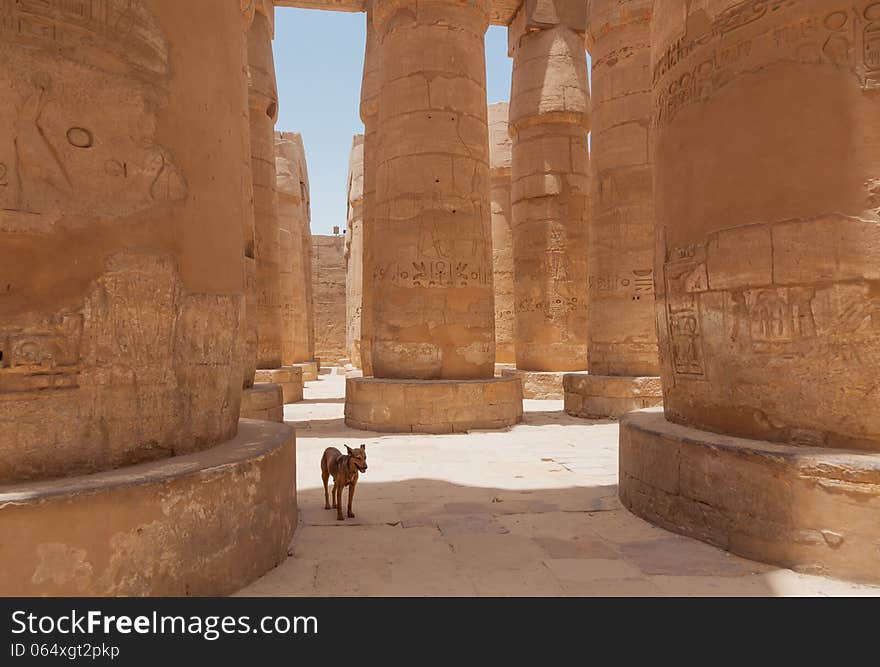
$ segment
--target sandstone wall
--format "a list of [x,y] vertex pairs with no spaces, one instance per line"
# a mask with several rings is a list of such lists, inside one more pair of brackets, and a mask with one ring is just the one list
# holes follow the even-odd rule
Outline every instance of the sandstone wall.
[[311,242],[312,285],[314,309],[315,355],[325,366],[337,365],[340,359],[346,358],[346,289],[345,236],[312,235]]

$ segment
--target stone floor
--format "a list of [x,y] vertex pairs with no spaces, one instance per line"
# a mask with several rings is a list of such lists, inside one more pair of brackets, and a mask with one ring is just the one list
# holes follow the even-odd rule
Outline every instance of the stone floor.
[[[472,432],[465,435],[382,435],[348,429],[343,422],[344,377],[334,371],[307,385],[303,402],[285,407],[285,418],[297,428],[300,525],[287,561],[238,594],[250,596],[686,596],[879,595],[880,589],[799,573],[735,557],[711,546],[658,529],[626,512],[617,499],[617,423],[609,421],[583,421],[564,414],[561,401],[526,400],[524,423],[505,432]],[[353,507],[357,518],[337,523],[334,511],[324,510],[319,464],[324,447],[367,444],[369,471],[360,478]]]

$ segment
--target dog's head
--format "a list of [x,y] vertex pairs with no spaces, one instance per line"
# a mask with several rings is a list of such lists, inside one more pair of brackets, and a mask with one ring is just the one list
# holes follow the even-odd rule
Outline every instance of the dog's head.
[[346,445],[347,454],[351,457],[351,460],[359,471],[362,473],[368,470],[365,445],[362,444],[358,449],[352,449]]

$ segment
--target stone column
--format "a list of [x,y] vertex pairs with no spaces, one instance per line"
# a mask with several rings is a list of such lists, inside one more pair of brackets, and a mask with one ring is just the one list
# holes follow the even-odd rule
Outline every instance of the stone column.
[[376,163],[379,97],[379,46],[378,37],[373,22],[373,1],[367,3],[366,24],[366,43],[361,95],[360,115],[365,128],[364,140],[363,217],[362,296],[360,353],[363,372],[365,376],[373,376],[372,357],[372,323],[373,319],[372,298],[372,287],[374,278],[371,272],[373,265],[371,243],[375,207],[376,175],[377,168]]
[[490,161],[490,198],[493,250],[493,265],[495,301],[496,368],[502,365],[512,365],[515,360],[514,335],[513,245],[511,227],[511,141],[508,129],[509,103],[499,103],[488,106]]
[[361,323],[363,280],[363,202],[364,163],[363,135],[355,135],[350,160],[348,196],[348,215],[345,245],[346,279],[346,350],[352,365],[362,369],[361,352]]
[[4,3],[0,18],[0,345],[0,533],[3,537],[0,596],[133,596],[224,595],[249,582],[282,560],[295,528],[295,453],[292,431],[284,425],[238,423],[243,374],[245,297],[243,250],[249,203],[241,174],[248,147],[243,46],[247,19],[237,2],[220,2],[210,9],[177,0],[76,3]]
[[492,277],[484,36],[488,23],[488,2],[460,3],[453,0],[390,0],[376,3],[372,18],[379,42],[379,122],[375,203],[371,216],[371,258],[367,273],[372,275],[372,363],[375,378],[348,378],[346,423],[369,429],[444,432],[468,428],[501,426],[517,421],[522,410],[518,382],[494,379],[494,301]]
[[255,379],[258,386],[245,390],[243,416],[283,421],[283,404],[302,400],[302,371],[288,367],[282,368],[282,315],[280,267],[281,237],[277,206],[274,127],[278,113],[278,99],[272,45],[274,34],[274,6],[271,0],[258,0],[253,21],[248,33],[248,71],[251,153],[251,174],[253,181],[254,211],[254,251],[256,270],[256,292],[257,354]]
[[587,369],[587,222],[589,194],[588,164],[589,90],[584,39],[586,16],[585,3],[555,6],[550,0],[523,3],[509,28],[509,50],[514,60],[510,110],[510,131],[513,138],[512,163],[512,198],[516,325],[516,371],[504,371],[508,375],[522,378],[526,398],[562,398],[563,372]]
[[[241,219],[243,232],[244,276],[246,303],[246,312],[241,339],[244,357],[244,368],[242,388],[246,390],[252,388],[255,382],[258,340],[257,327],[257,303],[255,241],[254,191],[251,167],[251,150],[250,131],[243,135],[240,172],[243,190],[247,206]],[[242,58],[246,69],[248,60],[248,40],[247,35],[253,22],[255,13],[255,4],[247,0],[241,0],[242,13],[245,27],[245,37],[240,43],[243,52]],[[249,82],[246,76],[242,78],[243,86],[242,96],[249,100]],[[243,117],[246,127],[250,128],[250,112],[248,104],[243,110]]]
[[834,574],[879,580],[876,546],[880,538],[880,388],[880,177],[880,1],[806,0],[796,3],[744,3],[732,0],[673,1],[653,18],[652,39],[658,331],[666,412],[633,412],[621,425],[621,498],[631,510],[666,526],[752,558]]
[[312,319],[310,307],[310,245],[308,191],[308,179],[303,140],[298,132],[275,132],[276,187],[281,239],[282,259],[280,268],[282,300],[282,366],[295,366],[302,369],[304,381],[317,380],[318,372],[312,345]]
[[566,412],[575,416],[595,418],[618,417],[631,410],[663,405],[654,317],[653,241],[654,237],[654,214],[651,159],[648,145],[651,107],[650,26],[654,0],[591,0],[587,43],[592,56],[591,210],[589,248],[589,373],[567,375],[564,379]]

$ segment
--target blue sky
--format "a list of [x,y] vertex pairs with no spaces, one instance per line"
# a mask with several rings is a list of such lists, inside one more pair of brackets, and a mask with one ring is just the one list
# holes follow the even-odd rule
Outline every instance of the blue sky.
[[[345,227],[348,160],[353,135],[364,131],[359,116],[359,106],[365,35],[365,14],[279,8],[276,12],[276,30],[274,48],[280,100],[277,130],[301,132],[306,149],[311,189],[312,233],[331,234],[333,226]],[[508,57],[506,28],[491,27],[486,37],[488,89],[488,102],[508,101],[512,62]]]

